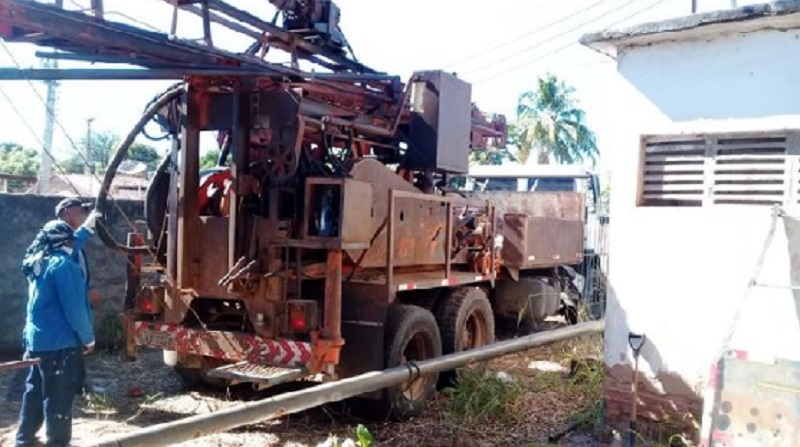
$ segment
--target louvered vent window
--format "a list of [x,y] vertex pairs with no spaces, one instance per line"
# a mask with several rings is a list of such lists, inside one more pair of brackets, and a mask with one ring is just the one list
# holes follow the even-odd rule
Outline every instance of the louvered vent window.
[[766,134],[708,135],[688,137],[647,137],[642,140],[644,146],[641,190],[639,204],[646,206],[698,206],[718,204],[740,204],[763,205],[780,204],[798,200],[800,192],[789,187],[794,181],[791,176],[798,171],[795,156],[800,154],[795,134],[789,133]]
[[643,201],[645,205],[690,206],[698,206],[702,205],[704,185],[704,164],[706,148],[705,140],[676,140],[670,140],[647,142],[645,146],[644,187]]
[[786,137],[743,138],[719,139],[716,146],[716,155],[714,159],[713,186],[712,191],[713,203],[720,204],[766,204],[783,203],[786,190],[786,162],[787,158]]

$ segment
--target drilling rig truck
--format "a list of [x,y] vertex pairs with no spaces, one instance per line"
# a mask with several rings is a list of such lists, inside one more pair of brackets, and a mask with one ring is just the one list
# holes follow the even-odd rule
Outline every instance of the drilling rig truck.
[[[530,332],[546,317],[561,313],[574,319],[574,304],[565,297],[569,284],[560,269],[582,263],[585,195],[575,192],[499,192],[476,194],[447,188],[449,177],[466,174],[471,147],[504,147],[507,133],[503,116],[483,114],[472,101],[470,83],[442,70],[415,71],[406,82],[358,63],[339,25],[339,8],[329,0],[270,0],[283,20],[271,22],[219,0],[169,1],[174,8],[172,34],[162,34],[105,19],[101,6],[90,14],[32,1],[0,0],[0,38],[59,49],[49,57],[131,65],[142,68],[22,70],[19,79],[179,79],[178,83],[154,99],[108,165],[96,207],[110,213],[112,200],[106,193],[130,145],[146,125],[156,122],[171,140],[171,149],[152,178],[145,202],[146,228],[130,232],[126,241],[118,242],[101,221],[97,232],[107,245],[125,254],[129,266],[124,321],[128,356],[134,358],[138,346],[163,350],[165,361],[189,382],[213,384],[250,383],[260,388],[300,379],[331,381],[493,343],[496,323],[511,319]],[[420,413],[436,390],[438,376],[424,375],[402,385],[364,396],[364,400],[402,420]],[[232,52],[213,46],[211,27],[223,26],[255,40],[245,52]],[[177,19],[188,13],[203,19],[202,42],[176,38]],[[216,168],[200,169],[200,140],[216,137],[221,149]],[[280,50],[291,57],[288,65],[269,60]],[[322,67],[314,72],[301,69],[301,63]]]

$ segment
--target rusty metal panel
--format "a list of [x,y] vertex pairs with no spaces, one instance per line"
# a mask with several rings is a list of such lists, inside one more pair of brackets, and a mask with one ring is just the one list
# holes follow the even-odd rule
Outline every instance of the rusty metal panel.
[[748,360],[734,356],[724,358],[721,362],[717,393],[714,405],[709,447],[739,447],[748,446],[771,447],[795,447],[800,445],[800,362],[795,362],[777,360],[773,363],[765,363]]
[[444,253],[448,207],[446,203],[408,197],[397,197],[393,216],[394,234],[394,263],[395,267],[420,265],[445,264],[445,257]]
[[583,221],[558,218],[533,217],[523,214],[509,214],[504,214],[502,234],[504,238],[501,254],[502,261],[505,266],[523,269],[559,265],[571,265],[580,263],[582,259],[583,235]]
[[[386,240],[385,233],[386,225],[384,225],[388,211],[389,190],[396,190],[421,193],[418,189],[414,187],[407,181],[376,159],[365,159],[357,162],[351,172],[354,179],[371,184],[372,188],[370,237],[377,235],[361,262],[360,266],[366,268],[382,267],[386,265]],[[345,252],[352,262],[358,260],[364,250],[349,250]]]
[[222,217],[200,216],[199,237],[194,242],[197,246],[198,255],[201,260],[195,289],[199,296],[209,298],[233,298],[236,296],[228,292],[227,288],[220,286],[217,282],[228,273],[228,250],[229,242],[228,233],[229,219]]
[[370,221],[371,212],[372,186],[368,183],[349,179],[345,179],[344,184],[344,191],[342,215],[342,233],[341,237],[343,242],[348,243],[369,242],[372,236]]
[[517,213],[526,214],[532,217],[543,217],[576,220],[581,221],[585,220],[584,194],[574,192],[509,192],[479,192],[470,194],[474,197],[491,201],[495,206],[497,215],[501,216],[507,213]]

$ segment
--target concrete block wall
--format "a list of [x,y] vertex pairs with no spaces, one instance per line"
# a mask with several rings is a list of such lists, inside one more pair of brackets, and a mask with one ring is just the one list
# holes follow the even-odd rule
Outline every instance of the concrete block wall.
[[[4,306],[0,316],[0,352],[11,353],[21,350],[21,335],[24,324],[27,295],[27,282],[21,271],[21,263],[26,249],[38,231],[47,221],[55,218],[54,207],[62,197],[30,195],[0,194],[0,215],[2,219],[2,235],[0,239],[0,278],[4,278],[0,285],[0,302]],[[86,246],[91,278],[90,288],[98,290],[101,298],[95,309],[95,325],[100,345],[107,343],[106,335],[110,332],[103,327],[109,316],[113,317],[121,311],[124,298],[127,258],[120,253],[109,250],[95,234]],[[116,239],[123,243],[131,227],[118,208],[112,205],[106,219]],[[143,219],[143,207],[141,201],[115,201],[131,222]]]

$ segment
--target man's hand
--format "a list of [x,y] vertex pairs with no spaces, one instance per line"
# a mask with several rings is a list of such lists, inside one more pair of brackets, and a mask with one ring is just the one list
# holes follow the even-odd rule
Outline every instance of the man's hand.
[[84,345],[83,351],[83,355],[87,355],[93,352],[95,346],[95,342],[93,342],[87,345]]
[[91,233],[94,234],[95,230],[96,222],[98,218],[102,217],[102,213],[94,210],[89,213],[84,223],[80,226],[86,229]]
[[100,291],[96,289],[90,289],[89,294],[90,305],[95,306],[100,302],[101,296]]

